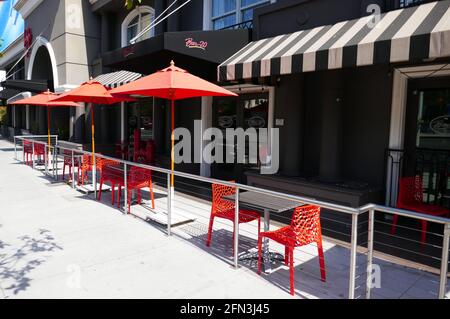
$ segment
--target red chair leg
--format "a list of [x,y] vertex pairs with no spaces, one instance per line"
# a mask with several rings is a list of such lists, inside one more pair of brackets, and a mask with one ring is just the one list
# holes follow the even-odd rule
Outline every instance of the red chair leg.
[[127,198],[128,204],[128,214],[132,213],[131,212],[131,200],[132,190],[130,189],[128,189],[127,194],[128,194]]
[[421,225],[422,223],[421,240],[422,247],[424,246],[426,242],[427,230],[427,226],[428,222],[426,220],[422,220]]
[[115,199],[115,184],[113,183],[111,183],[112,195],[112,204],[114,207]]
[[141,204],[141,189],[138,189],[138,196],[137,200],[139,205]]
[[98,201],[101,201],[102,193],[102,189],[103,183],[104,181],[102,177],[100,180],[99,192],[97,193],[99,193],[98,196]]
[[293,248],[289,248],[290,269],[290,291],[291,295],[294,295],[294,258],[294,250]]
[[72,178],[72,167],[73,166],[69,165],[69,176],[68,180],[70,181]]
[[122,187],[120,183],[118,186],[118,201],[117,208],[120,208],[121,194],[121,189]]
[[289,251],[287,246],[285,246],[285,265],[288,266],[289,264]]
[[262,237],[260,234],[258,237],[258,274],[261,274],[261,263],[262,247]]
[[211,214],[209,226],[208,230],[208,234],[206,244],[206,246],[210,247],[211,243],[212,233],[213,230],[214,216],[215,215]]
[[393,217],[393,221],[391,229],[391,233],[393,236],[396,232],[396,228],[398,220],[398,215],[394,215]]
[[152,184],[152,183],[151,179],[149,183],[150,192],[152,207],[153,210],[155,207],[154,200],[154,196]]
[[62,180],[64,181],[65,179],[65,170],[66,166],[64,163],[63,168]]
[[322,243],[321,241],[317,243],[318,246],[319,262],[321,277],[321,279],[324,283],[326,280],[326,274],[324,256]]

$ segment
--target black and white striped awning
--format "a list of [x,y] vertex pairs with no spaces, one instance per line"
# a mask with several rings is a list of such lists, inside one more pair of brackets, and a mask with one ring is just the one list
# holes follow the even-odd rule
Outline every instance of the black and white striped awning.
[[319,70],[336,69],[347,67],[364,66],[382,63],[393,63],[415,61],[430,58],[450,57],[450,0],[429,3],[418,6],[388,12],[381,15],[378,20],[373,16],[338,23],[333,25],[321,26],[316,28],[256,41],[250,43],[227,60],[218,67],[218,81],[228,81]]
[[142,74],[137,73],[128,71],[121,70],[116,72],[107,73],[97,76],[94,80],[99,82],[105,86],[109,88],[115,88],[134,81],[142,77]]

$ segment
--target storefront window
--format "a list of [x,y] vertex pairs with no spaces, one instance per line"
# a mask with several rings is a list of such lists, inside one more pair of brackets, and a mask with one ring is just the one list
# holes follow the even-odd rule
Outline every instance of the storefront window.
[[215,30],[226,28],[240,23],[249,21],[253,19],[253,11],[256,7],[270,3],[270,0],[212,0],[212,12],[211,16],[212,22],[212,28]]
[[[222,131],[223,140],[215,141],[217,145],[223,147],[223,151],[224,159],[229,158],[234,158],[234,162],[218,163],[214,164],[212,168],[214,177],[225,179],[232,179],[236,176],[239,176],[243,170],[254,169],[259,169],[263,163],[265,163],[269,154],[268,140],[259,135],[257,140],[250,140],[246,135],[245,148],[245,156],[244,163],[237,159],[238,150],[237,139],[234,143],[226,140],[226,130],[231,129],[242,128],[246,130],[250,128],[255,128],[257,133],[259,128],[269,128],[269,92],[263,92],[261,93],[246,93],[240,94],[239,98],[215,98],[213,105],[214,110],[213,125]],[[257,158],[250,158],[250,147],[250,143],[257,143],[256,150],[258,151]]]
[[130,129],[129,134],[130,138],[134,134],[134,130],[137,129],[140,131],[141,141],[145,142],[153,139],[153,98],[147,99],[141,99],[138,101],[129,103],[128,107],[130,110],[128,121],[129,129]]
[[416,147],[444,150],[450,150],[450,89],[439,89],[437,90],[425,90],[419,92],[419,105],[417,130]]
[[[122,25],[122,46],[128,45],[132,39],[133,39],[150,25],[154,18],[154,12],[153,8],[146,6],[141,6],[132,11],[125,19]],[[152,28],[146,32],[139,37],[136,42],[144,40],[149,38],[154,35],[154,29]]]

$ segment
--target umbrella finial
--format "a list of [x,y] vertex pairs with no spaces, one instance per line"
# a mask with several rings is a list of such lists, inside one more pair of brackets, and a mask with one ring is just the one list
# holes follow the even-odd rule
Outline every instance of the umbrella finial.
[[170,66],[173,67],[175,66],[175,62],[172,60],[171,59]]

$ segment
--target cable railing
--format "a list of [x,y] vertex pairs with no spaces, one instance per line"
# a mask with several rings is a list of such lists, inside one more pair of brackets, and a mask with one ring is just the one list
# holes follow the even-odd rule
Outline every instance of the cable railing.
[[[222,236],[225,240],[214,240],[212,251],[217,257],[229,262],[236,268],[243,266],[254,268],[256,262],[244,260],[239,250],[245,247],[245,254],[250,250],[255,249],[254,235],[256,227],[255,223],[239,224],[240,195],[244,192],[252,192],[272,198],[292,201],[301,205],[317,205],[324,211],[331,211],[341,214],[346,219],[334,220],[322,215],[322,229],[324,234],[340,235],[343,239],[341,244],[346,250],[330,249],[329,254],[343,255],[345,261],[338,265],[330,263],[326,265],[327,270],[347,279],[348,291],[341,291],[332,296],[346,296],[351,299],[362,298],[371,298],[373,290],[373,274],[378,262],[386,261],[396,264],[395,251],[413,255],[417,258],[428,259],[439,266],[439,282],[434,295],[444,300],[447,290],[450,230],[450,219],[374,204],[370,204],[357,208],[353,208],[308,197],[294,195],[247,185],[210,178],[150,165],[132,162],[104,155],[58,145],[57,136],[52,136],[52,145],[47,145],[46,136],[21,136],[14,139],[15,159],[19,161],[18,152],[25,153],[25,145],[41,145],[45,151],[44,162],[33,154],[31,167],[42,170],[47,176],[57,180],[66,176],[61,173],[61,164],[71,165],[69,180],[72,188],[91,193],[96,197],[101,194],[95,177],[97,173],[103,174],[101,163],[107,162],[116,166],[121,181],[124,195],[123,206],[121,200],[117,200],[119,207],[123,213],[128,214],[128,202],[136,202],[136,195],[128,191],[132,186],[132,171],[138,168],[151,172],[153,183],[152,190],[155,197],[155,208],[148,201],[140,206],[143,210],[162,213],[156,223],[163,228],[168,236],[175,235],[186,239],[193,245],[203,247],[208,229],[210,203],[207,196],[212,184],[224,185],[235,188],[235,203],[234,225],[231,230],[228,222],[216,220],[214,226],[213,237]],[[309,266],[311,260],[316,259],[315,244],[295,249],[302,254],[294,254],[294,261],[303,265],[302,272],[315,279],[319,279],[316,264]],[[91,169],[87,174],[87,182],[90,187],[85,187],[76,181],[75,169],[78,168],[77,177],[82,166],[81,161],[94,157]],[[433,227],[426,232],[431,241],[424,242],[417,240],[418,229],[411,223],[428,221]],[[412,225],[397,224],[397,234],[386,231],[392,225],[386,217],[395,215],[400,216]],[[272,221],[283,225],[290,224],[291,220],[285,215],[274,214]],[[276,272],[271,277],[274,283],[281,286],[282,276]],[[176,194],[170,189],[170,178],[173,173],[177,187]],[[383,253],[383,258],[375,256],[379,254],[379,246],[394,252],[389,255]],[[271,249],[283,252],[279,244],[270,242]],[[231,250],[233,246],[239,248],[232,250],[231,256],[223,256],[223,252]],[[141,194],[138,190],[137,204],[141,203]],[[329,222],[337,223],[340,227],[330,226]],[[302,288],[310,283],[301,281]],[[25,162],[25,157],[22,153],[22,161]]]

